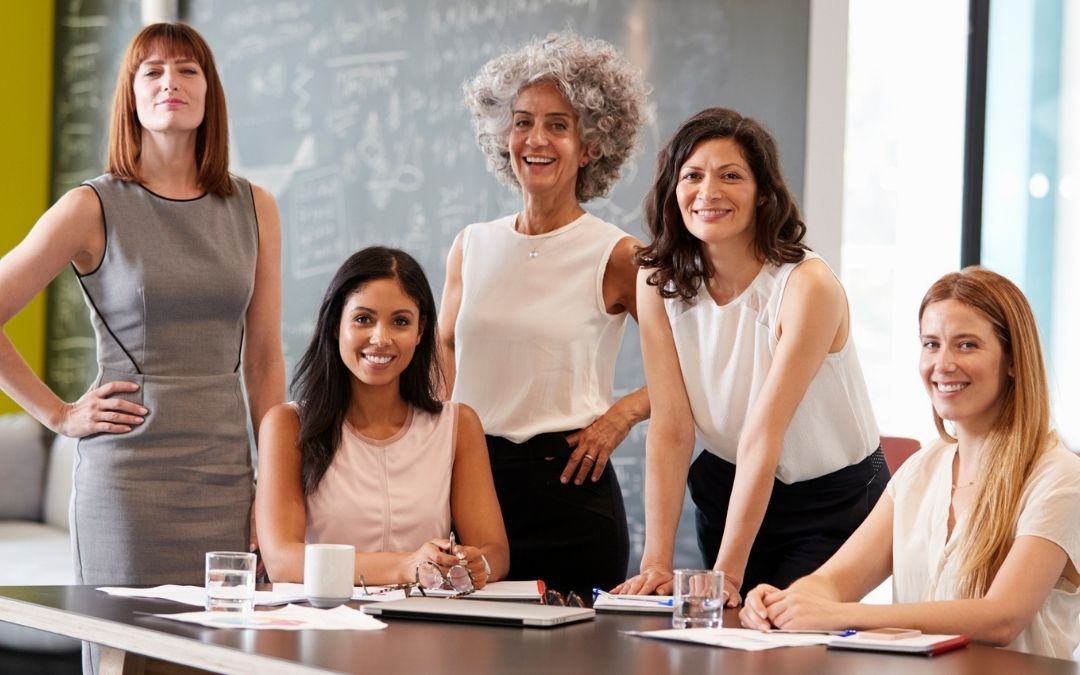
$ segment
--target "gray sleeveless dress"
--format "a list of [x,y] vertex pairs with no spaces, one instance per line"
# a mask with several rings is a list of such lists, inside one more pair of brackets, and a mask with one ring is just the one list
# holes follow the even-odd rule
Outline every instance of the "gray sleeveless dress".
[[245,404],[239,373],[245,314],[253,291],[259,232],[250,184],[234,176],[234,195],[224,199],[211,194],[192,200],[172,200],[156,195],[136,183],[126,183],[107,175],[86,182],[98,195],[105,219],[106,249],[100,267],[80,279],[96,332],[99,373],[93,387],[117,380],[137,382],[141,390],[123,396],[148,408],[144,423],[125,434],[98,434],[81,439],[76,454],[71,520],[77,584],[202,584],[206,550],[247,550],[253,488]]

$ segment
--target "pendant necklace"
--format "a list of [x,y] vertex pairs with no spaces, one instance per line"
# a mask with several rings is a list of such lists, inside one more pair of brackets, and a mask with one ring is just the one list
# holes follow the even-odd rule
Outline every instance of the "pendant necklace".
[[536,259],[540,254],[541,250],[544,246],[552,237],[554,231],[535,235],[530,235],[519,229],[519,221],[515,219],[514,230],[528,238],[528,243],[530,247],[527,255],[529,260]]

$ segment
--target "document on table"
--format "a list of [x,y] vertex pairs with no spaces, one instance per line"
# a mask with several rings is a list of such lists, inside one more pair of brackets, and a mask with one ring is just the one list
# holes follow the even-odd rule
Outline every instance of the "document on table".
[[603,591],[599,591],[594,600],[593,607],[596,611],[671,614],[673,610],[673,603],[672,596],[646,595],[616,595]]
[[189,612],[176,614],[149,614],[155,617],[201,625],[214,628],[227,628],[289,630],[378,630],[386,628],[387,624],[371,616],[346,606],[323,610],[310,607],[289,604],[281,609],[258,611],[248,613],[212,611]]
[[[539,601],[542,595],[544,587],[543,582],[534,580],[524,581],[502,581],[489,583],[483,588],[461,597],[491,600],[524,600]],[[439,589],[431,590],[425,589],[424,593],[429,597],[446,597],[459,595],[457,591]],[[412,596],[422,595],[417,587],[412,590]]]
[[688,629],[671,629],[651,631],[627,631],[628,634],[655,639],[689,642],[733,649],[756,651],[782,647],[826,645],[836,637],[828,634],[792,633],[764,632],[755,630],[738,628],[690,628]]
[[[149,588],[101,587],[97,589],[113,596],[162,599],[198,607],[205,606],[205,589],[200,586],[176,585],[163,585]],[[270,591],[256,590],[253,603],[257,606],[276,606],[305,601],[303,584],[293,583],[275,583]],[[387,587],[368,587],[368,594],[361,588],[354,588],[352,598],[358,600],[385,601],[405,599],[404,590]]]

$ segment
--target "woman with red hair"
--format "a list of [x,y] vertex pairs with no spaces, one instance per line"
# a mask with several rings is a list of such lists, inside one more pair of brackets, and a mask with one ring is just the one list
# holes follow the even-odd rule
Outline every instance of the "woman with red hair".
[[33,416],[58,434],[80,438],[75,467],[71,524],[78,584],[202,583],[203,555],[208,550],[247,550],[253,486],[246,416],[257,429],[264,412],[284,399],[284,367],[280,336],[280,223],[272,195],[229,173],[227,120],[224,93],[209,46],[192,28],[181,24],[154,24],[143,29],[131,42],[121,63],[113,105],[106,173],[69,191],[42,216],[25,239],[0,261],[0,324],[9,320],[69,264],[73,266],[90,308],[97,340],[98,375],[89,390],[75,402],[64,402],[33,373],[6,335],[0,335],[0,387]]

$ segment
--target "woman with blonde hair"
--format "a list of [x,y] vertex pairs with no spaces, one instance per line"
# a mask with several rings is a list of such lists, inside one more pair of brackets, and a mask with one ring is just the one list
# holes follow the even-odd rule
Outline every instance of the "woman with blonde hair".
[[[867,521],[826,565],[782,591],[762,584],[749,593],[741,617],[744,626],[754,628],[866,629],[893,626],[916,628],[928,633],[965,634],[977,641],[1059,658],[1070,658],[1080,641],[1080,573],[1080,529],[1074,524],[1080,507],[1080,458],[1065,448],[1050,427],[1050,399],[1035,318],[1021,291],[1007,278],[978,266],[943,276],[926,293],[919,310],[921,348],[920,373],[932,403],[940,439],[905,461]],[[861,605],[857,601],[892,573],[895,605]]]

